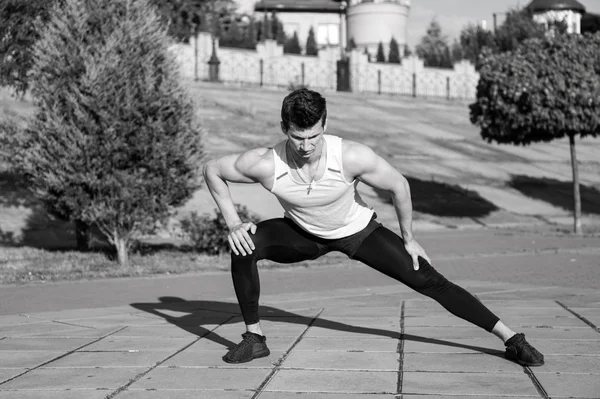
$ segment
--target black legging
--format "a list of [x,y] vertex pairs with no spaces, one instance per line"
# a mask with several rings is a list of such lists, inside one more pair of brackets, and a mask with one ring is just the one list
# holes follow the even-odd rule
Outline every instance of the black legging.
[[453,314],[490,332],[499,319],[476,298],[464,289],[448,281],[422,258],[419,258],[420,266],[418,271],[414,270],[411,257],[406,251],[402,238],[385,227],[378,225],[361,236],[361,232],[341,240],[325,240],[307,233],[289,219],[280,218],[268,220],[258,223],[256,233],[251,236],[255,249],[252,254],[245,256],[232,254],[232,274],[235,291],[245,323],[250,324],[258,323],[258,304],[260,292],[260,285],[257,264],[258,260],[267,259],[280,263],[293,263],[317,258],[328,252],[336,250],[345,253],[352,258],[360,261],[380,272],[401,282],[418,292],[432,298]]

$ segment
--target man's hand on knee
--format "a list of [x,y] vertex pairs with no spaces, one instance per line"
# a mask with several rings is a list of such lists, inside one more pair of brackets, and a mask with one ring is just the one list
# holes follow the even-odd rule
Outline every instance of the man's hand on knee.
[[248,232],[255,234],[257,227],[254,223],[250,222],[241,223],[231,228],[228,235],[228,239],[231,249],[236,255],[240,255],[240,252],[244,256],[251,254],[255,247],[253,242]]

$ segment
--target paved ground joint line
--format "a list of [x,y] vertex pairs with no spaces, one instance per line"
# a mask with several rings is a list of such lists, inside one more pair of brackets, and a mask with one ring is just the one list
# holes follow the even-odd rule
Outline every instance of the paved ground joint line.
[[527,366],[524,366],[523,368],[526,375],[530,378],[536,389],[540,395],[543,399],[550,399],[547,392],[546,391],[531,369]]
[[583,316],[579,314],[562,303],[560,301],[556,300],[555,302],[569,312],[589,326],[595,330],[595,331],[600,333],[600,328],[590,321]]
[[275,363],[273,368],[257,389],[251,399],[256,399],[261,394],[263,390],[276,374],[280,369],[282,364],[285,360],[289,354],[294,348],[302,339],[309,329],[314,323],[316,320],[322,313],[326,309],[321,308],[317,315],[313,317],[311,321],[300,335],[292,344],[289,349],[285,351],[278,361]]
[[397,349],[399,366],[398,367],[398,375],[396,393],[401,393],[403,385],[403,372],[404,350],[404,341],[405,343],[404,336],[405,328],[404,324],[405,312],[405,301],[402,301],[401,305],[400,324],[400,336],[398,345]]
[[188,348],[214,331],[218,328],[232,320],[236,316],[232,316],[221,323],[212,329],[185,346],[155,364],[148,369],[140,373],[134,377],[128,382],[124,385],[118,388],[110,394],[104,399],[111,399],[118,395],[140,379],[159,366],[175,356]]
[[52,320],[53,323],[62,324],[64,325],[78,327],[83,328],[92,329],[96,330],[97,328],[94,327],[77,324],[60,321],[56,320]]
[[43,363],[42,363],[19,374],[1,382],[0,381],[0,386],[22,376],[32,371],[42,367],[46,365],[61,359],[69,355],[74,353],[79,350],[86,347],[98,342],[103,339],[107,337],[117,333],[123,330],[128,327],[125,326],[120,328],[105,335],[85,344],[78,347]]

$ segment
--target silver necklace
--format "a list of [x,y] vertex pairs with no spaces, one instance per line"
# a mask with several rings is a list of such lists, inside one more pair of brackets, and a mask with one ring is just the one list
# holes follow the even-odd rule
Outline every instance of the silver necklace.
[[304,174],[302,170],[297,164],[292,154],[290,153],[294,166],[299,176],[303,182],[308,184],[307,193],[308,196],[311,192],[315,183],[315,178],[318,173],[321,159],[323,153],[323,149],[322,149],[318,159],[317,166],[315,172],[311,178]]

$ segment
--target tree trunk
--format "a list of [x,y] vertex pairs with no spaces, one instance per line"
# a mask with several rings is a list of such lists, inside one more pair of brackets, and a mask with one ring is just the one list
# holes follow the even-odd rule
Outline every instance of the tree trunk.
[[129,267],[128,248],[128,241],[126,238],[122,237],[115,233],[114,238],[114,244],[116,248],[117,252],[118,261],[121,267]]
[[78,251],[90,251],[90,226],[86,223],[76,219],[75,224],[76,246]]
[[575,147],[574,135],[569,136],[571,158],[572,168],[573,182],[574,204],[574,231],[576,235],[582,235],[581,212],[581,207],[580,190],[578,170],[578,165]]

